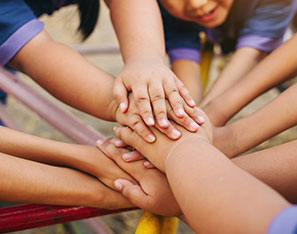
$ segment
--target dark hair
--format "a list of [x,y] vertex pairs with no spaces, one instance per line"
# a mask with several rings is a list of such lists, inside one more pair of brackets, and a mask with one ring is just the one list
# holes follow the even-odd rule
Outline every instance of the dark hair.
[[78,0],[78,9],[80,17],[80,24],[78,28],[78,31],[80,31],[84,40],[89,37],[89,36],[93,31],[95,27],[98,20],[100,5],[100,0]]

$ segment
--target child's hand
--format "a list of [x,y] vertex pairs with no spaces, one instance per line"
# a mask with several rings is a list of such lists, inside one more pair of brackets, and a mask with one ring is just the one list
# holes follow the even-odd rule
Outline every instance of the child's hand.
[[137,58],[139,57],[132,59],[127,62],[123,70],[116,79],[114,87],[114,96],[117,103],[124,114],[128,109],[128,92],[132,92],[136,105],[143,120],[147,126],[152,126],[155,124],[154,117],[155,116],[158,123],[161,128],[168,128],[169,122],[167,118],[165,100],[167,98],[174,111],[175,115],[181,118],[185,115],[185,112],[183,104],[183,99],[189,106],[194,107],[195,103],[182,83],[164,63],[159,57]]
[[75,168],[97,177],[100,181],[110,188],[115,189],[113,181],[118,178],[124,178],[132,182],[136,183],[136,181],[127,173],[124,170],[117,166],[118,165],[104,154],[104,153],[93,146],[81,145],[75,145],[75,153],[79,156],[77,161],[73,162],[71,166]]
[[158,214],[167,216],[180,215],[181,211],[172,193],[168,183],[165,175],[156,169],[152,169],[150,170],[145,168],[142,161],[131,163],[127,163],[123,161],[121,155],[131,152],[124,148],[116,148],[112,142],[118,141],[115,139],[110,139],[97,145],[101,150],[113,160],[124,170],[137,180],[139,184],[134,184],[124,178],[119,177],[114,183],[117,190],[122,191],[123,195],[127,197],[133,204],[141,208],[152,212]]
[[[126,127],[116,127],[115,130],[116,135],[124,142],[129,145],[136,149],[139,153],[143,155],[155,166],[162,171],[165,171],[165,162],[169,152],[173,149],[175,145],[180,144],[184,141],[191,140],[201,140],[201,138],[207,142],[212,142],[212,126],[206,115],[198,108],[200,114],[207,120],[204,125],[200,127],[197,133],[192,133],[185,130],[179,126],[174,124],[177,129],[182,132],[183,136],[177,141],[173,141],[168,138],[154,127],[149,128],[155,135],[157,139],[153,144],[149,144],[144,141],[137,133]],[[131,153],[130,157],[141,157],[138,155],[133,155]],[[127,155],[124,156],[127,157]]]
[[[124,126],[128,126],[131,128],[146,141],[151,143],[155,141],[155,137],[152,132],[147,126],[144,122],[139,113],[137,109],[136,104],[132,95],[130,93],[129,98],[129,107],[126,113],[122,113],[122,110],[117,109],[115,116],[117,122]],[[203,124],[205,120],[203,116],[199,112],[197,107],[192,108],[186,105],[184,101],[182,102],[185,110],[185,115],[181,118],[177,117],[174,112],[167,100],[165,100],[166,110],[168,117],[173,120],[178,124],[182,126],[186,129],[192,132],[198,131],[199,125]],[[180,131],[178,131],[168,120],[168,126],[166,129],[162,129],[158,122],[156,126],[159,126],[160,130],[170,138],[174,140],[178,139],[181,135]]]

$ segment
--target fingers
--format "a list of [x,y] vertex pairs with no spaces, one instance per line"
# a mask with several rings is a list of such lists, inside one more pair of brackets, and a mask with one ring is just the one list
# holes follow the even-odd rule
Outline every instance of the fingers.
[[189,89],[186,89],[183,83],[176,77],[175,79],[175,83],[181,96],[190,107],[195,107],[195,102],[191,96],[188,90]]
[[[102,142],[98,141],[97,143],[97,147],[104,152],[106,156],[107,156],[111,159],[122,169],[137,180],[144,174],[145,167],[143,166],[143,162],[139,161],[140,162],[135,162],[132,164],[126,163],[123,159],[125,154],[128,154],[130,151],[124,148],[116,148],[114,144],[111,143],[113,140],[108,139],[108,140]],[[126,177],[116,177],[119,178],[125,178],[126,180]]]
[[162,83],[161,82],[155,83],[157,82],[153,83],[149,86],[149,91],[150,97],[152,104],[156,120],[161,128],[166,128],[170,125],[169,124],[167,117],[165,99],[165,95],[163,89]]
[[166,80],[168,81],[164,82],[164,87],[167,99],[168,99],[172,107],[174,112],[177,117],[181,118],[185,115],[185,111],[184,111],[182,99],[174,82],[175,81],[170,80]]
[[137,107],[142,118],[146,124],[148,126],[152,126],[155,124],[152,112],[149,95],[148,96],[148,91],[146,86],[138,86],[137,89],[132,90],[133,96]]
[[154,142],[156,139],[155,137],[146,124],[144,123],[142,118],[137,114],[132,114],[128,121],[128,124],[130,128],[131,128],[138,134],[146,141],[150,143]]
[[144,140],[136,133],[134,131],[127,127],[116,127],[115,126],[114,131],[117,137],[124,141],[127,145],[129,145],[133,147],[137,150],[139,151],[138,149],[141,145],[145,145],[146,144]]
[[144,159],[144,156],[142,155],[137,151],[133,151],[125,153],[122,156],[123,160],[127,162],[132,162]]
[[[190,118],[186,112],[185,116],[182,118],[178,118],[174,113],[171,106],[167,102],[167,110],[169,118],[173,120],[178,124],[188,130],[192,132],[197,132],[199,128],[199,126],[191,117]],[[194,109],[189,107],[185,109]],[[193,111],[194,113],[194,110]]]
[[116,79],[114,86],[113,93],[114,94],[114,98],[116,101],[121,111],[121,112],[125,113],[128,109],[128,99],[127,97],[128,93],[126,88],[122,82],[122,80],[120,79]]
[[[169,122],[169,127],[165,129],[164,129],[157,125],[155,126],[159,131],[163,133],[168,137],[173,140],[176,140],[180,138],[182,134]],[[174,114],[175,118],[179,119],[175,116]]]
[[114,181],[114,185],[117,189],[117,190],[122,192],[123,196],[125,197],[131,202],[137,206],[144,208],[141,202],[144,203],[148,198],[147,194],[143,191],[139,185],[135,185],[129,181],[124,179],[118,179]]

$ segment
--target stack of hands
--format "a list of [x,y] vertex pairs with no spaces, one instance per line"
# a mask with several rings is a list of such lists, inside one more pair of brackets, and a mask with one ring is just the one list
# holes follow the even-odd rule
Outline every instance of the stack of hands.
[[202,110],[195,106],[195,103],[188,93],[189,93],[177,79],[178,85],[170,87],[170,91],[163,91],[159,89],[154,89],[155,84],[144,89],[153,92],[138,92],[134,93],[132,89],[127,98],[116,91],[123,88],[122,82],[118,82],[119,78],[117,78],[114,91],[118,107],[115,111],[115,119],[123,126],[118,126],[114,127],[114,131],[117,137],[104,140],[98,140],[97,147],[127,174],[124,176],[114,175],[112,185],[110,179],[108,186],[122,193],[133,205],[160,215],[171,216],[181,215],[182,213],[172,193],[166,177],[166,162],[172,149],[186,141],[194,138],[198,141],[212,142],[212,126],[207,116]]

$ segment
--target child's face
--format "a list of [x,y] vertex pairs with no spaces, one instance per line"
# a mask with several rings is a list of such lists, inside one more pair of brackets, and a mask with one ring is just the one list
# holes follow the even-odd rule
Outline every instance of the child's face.
[[176,17],[184,20],[191,21],[206,27],[215,27],[221,25],[225,20],[229,12],[233,2],[233,0],[160,0],[162,4],[166,9],[169,13]]

